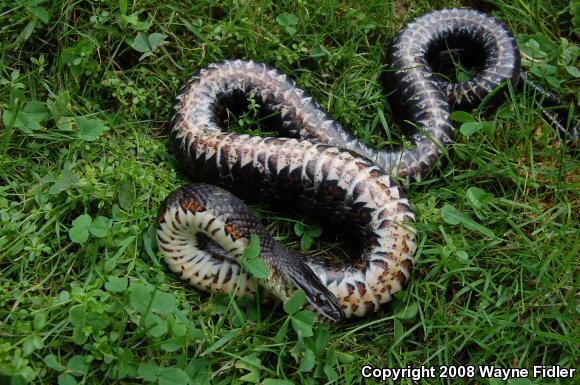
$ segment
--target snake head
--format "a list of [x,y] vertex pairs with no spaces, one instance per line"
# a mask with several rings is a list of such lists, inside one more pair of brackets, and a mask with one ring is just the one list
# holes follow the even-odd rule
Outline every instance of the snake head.
[[286,278],[285,288],[292,287],[296,289],[302,289],[306,296],[307,306],[316,312],[318,316],[322,321],[330,323],[338,323],[344,320],[345,316],[338,299],[334,294],[330,292],[308,265],[303,256],[294,254],[292,257],[286,257],[282,259],[284,261],[283,266],[279,267],[281,275]]
[[321,319],[323,321],[330,323],[339,323],[345,319],[345,315],[337,298],[325,288],[328,294],[317,292],[306,293],[306,298],[310,306],[317,314]]

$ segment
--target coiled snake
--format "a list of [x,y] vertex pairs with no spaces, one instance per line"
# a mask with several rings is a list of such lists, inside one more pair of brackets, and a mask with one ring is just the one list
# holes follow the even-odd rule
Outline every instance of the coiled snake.
[[[388,58],[390,86],[398,90],[398,103],[416,129],[410,137],[412,148],[379,151],[367,146],[347,132],[308,95],[283,74],[263,64],[240,60],[217,63],[200,70],[189,79],[176,96],[171,124],[171,141],[180,164],[194,180],[219,184],[244,197],[259,196],[274,202],[284,202],[315,214],[355,234],[363,252],[347,265],[330,264],[284,248],[272,239],[260,222],[240,200],[222,188],[204,183],[183,186],[169,195],[160,209],[157,221],[159,247],[171,269],[198,289],[210,292],[231,292],[237,288],[237,295],[252,295],[260,285],[276,297],[285,301],[297,287],[305,291],[308,305],[324,320],[334,322],[375,311],[401,289],[409,277],[416,248],[414,223],[415,217],[404,194],[390,175],[398,175],[410,182],[422,178],[453,139],[454,130],[449,119],[451,105],[467,108],[475,106],[495,88],[509,81],[516,84],[520,78],[520,55],[513,35],[497,20],[476,10],[450,9],[431,12],[410,22],[395,38]],[[435,54],[448,48],[477,49],[485,56],[483,68],[473,79],[461,84],[447,83],[434,76],[429,62]],[[222,131],[226,110],[244,102],[251,95],[277,125],[283,138],[266,138]],[[261,254],[269,270],[267,279],[256,283],[240,266],[239,260],[253,233],[259,235]]]

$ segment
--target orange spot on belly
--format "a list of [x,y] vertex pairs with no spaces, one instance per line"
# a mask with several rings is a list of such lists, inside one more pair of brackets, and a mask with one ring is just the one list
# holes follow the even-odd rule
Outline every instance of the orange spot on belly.
[[185,211],[189,211],[194,213],[198,212],[205,211],[205,209],[197,200],[193,199],[189,199],[185,200],[182,200],[180,203],[181,208]]
[[231,237],[234,241],[240,239],[242,236],[235,228],[232,224],[226,224],[225,229],[226,234],[230,235]]

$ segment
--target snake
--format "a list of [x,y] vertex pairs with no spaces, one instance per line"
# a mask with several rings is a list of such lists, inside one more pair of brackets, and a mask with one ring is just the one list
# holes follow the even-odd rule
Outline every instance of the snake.
[[[416,217],[397,179],[407,184],[423,179],[453,141],[454,128],[450,120],[451,106],[466,109],[475,107],[493,91],[509,82],[515,85],[521,80],[520,53],[513,35],[504,24],[489,15],[470,9],[445,9],[430,12],[409,22],[395,37],[387,57],[386,84],[395,90],[397,108],[414,129],[409,131],[405,146],[378,150],[367,145],[343,128],[312,97],[285,74],[265,64],[249,60],[225,60],[200,69],[187,80],[175,97],[170,125],[170,143],[178,163],[192,181],[169,194],[160,207],[157,217],[157,244],[170,269],[197,289],[211,293],[232,293],[238,296],[251,296],[263,291],[265,296],[286,301],[298,290],[304,290],[306,307],[324,322],[334,323],[375,312],[405,286],[410,277],[417,245]],[[331,224],[352,239],[356,250],[347,262],[328,261],[309,254],[288,249],[275,240],[260,220],[241,199],[267,201],[284,208],[289,206]],[[450,49],[467,50],[483,57],[482,68],[472,79],[462,83],[449,82],[436,75],[432,63],[439,53]],[[281,137],[266,137],[227,131],[226,126],[228,111],[242,111],[249,97],[258,104],[269,125],[275,127]],[[258,236],[260,255],[266,268],[265,277],[258,279],[244,267],[245,253],[254,235]]]

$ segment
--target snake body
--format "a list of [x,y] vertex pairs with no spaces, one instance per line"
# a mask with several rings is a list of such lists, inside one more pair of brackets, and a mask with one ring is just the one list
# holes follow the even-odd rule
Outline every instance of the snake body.
[[[239,295],[252,295],[260,286],[284,301],[298,287],[305,291],[308,306],[323,320],[334,322],[375,311],[401,289],[409,278],[416,249],[414,223],[415,217],[407,200],[391,175],[398,175],[409,182],[423,178],[444,150],[453,140],[453,128],[449,119],[451,104],[467,107],[476,105],[494,89],[507,81],[517,82],[520,76],[519,53],[513,36],[504,25],[488,15],[468,9],[451,9],[431,12],[409,23],[395,38],[389,56],[389,82],[397,92],[398,104],[416,129],[409,139],[413,147],[379,151],[367,146],[341,127],[311,97],[284,74],[264,64],[240,60],[212,64],[193,75],[176,95],[171,123],[171,142],[178,161],[193,180],[212,183],[197,183],[181,187],[169,195],[160,209],[157,221],[159,247],[171,269],[198,289],[210,292],[235,292]],[[283,202],[317,215],[353,234],[363,252],[346,265],[328,263],[284,248],[275,241],[260,222],[238,198],[215,184],[224,187],[242,197],[260,197],[275,202]],[[431,57],[448,46],[479,49],[485,58],[483,68],[472,80],[459,84],[447,83],[434,76],[430,63]],[[235,109],[250,96],[255,99],[283,137],[269,138],[226,132],[222,129],[227,109]],[[249,243],[251,234],[259,235],[261,255],[268,267],[268,278],[257,282],[240,266],[241,255]]]

